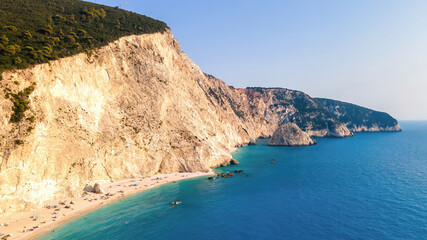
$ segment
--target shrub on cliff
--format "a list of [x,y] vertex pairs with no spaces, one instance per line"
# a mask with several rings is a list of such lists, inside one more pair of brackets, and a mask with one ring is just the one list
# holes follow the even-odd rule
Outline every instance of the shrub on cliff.
[[29,102],[28,98],[30,94],[34,91],[34,85],[32,85],[19,92],[16,94],[11,94],[12,97],[11,100],[13,102],[13,106],[12,108],[13,112],[11,116],[10,121],[15,123],[19,122],[23,119],[25,115],[25,110],[26,112],[29,108]]
[[160,21],[141,15],[120,9],[77,0],[1,0],[0,9],[0,71],[16,68],[24,68],[32,64],[43,63],[55,59],[72,55],[97,48],[124,36],[136,34],[163,32],[168,28],[166,24]]

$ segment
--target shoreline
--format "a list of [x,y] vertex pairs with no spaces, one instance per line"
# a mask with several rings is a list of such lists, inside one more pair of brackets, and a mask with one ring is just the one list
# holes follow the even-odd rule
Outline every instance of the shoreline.
[[[139,177],[101,184],[102,194],[91,193],[83,194],[79,196],[65,199],[58,199],[46,202],[44,207],[39,209],[14,213],[4,216],[0,216],[0,233],[5,235],[12,234],[8,239],[33,239],[41,236],[59,227],[68,222],[98,209],[102,206],[118,201],[141,192],[155,188],[165,184],[191,178],[213,175],[213,171],[206,172],[182,173],[159,174],[148,177]],[[46,206],[54,206],[48,209]],[[4,226],[5,223],[9,225]]]

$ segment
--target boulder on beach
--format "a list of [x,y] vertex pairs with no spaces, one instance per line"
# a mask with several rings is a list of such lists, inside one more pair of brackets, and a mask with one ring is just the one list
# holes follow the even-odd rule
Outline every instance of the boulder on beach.
[[92,186],[88,185],[87,184],[83,190],[85,193],[85,194],[89,192],[100,194],[104,193],[103,192],[103,190],[101,189],[99,184],[97,183],[96,183]]
[[93,187],[89,185],[86,185],[83,190],[85,192],[93,192]]
[[95,183],[93,187],[93,192],[98,194],[102,194],[103,193],[102,189],[101,189],[99,184],[97,183]]

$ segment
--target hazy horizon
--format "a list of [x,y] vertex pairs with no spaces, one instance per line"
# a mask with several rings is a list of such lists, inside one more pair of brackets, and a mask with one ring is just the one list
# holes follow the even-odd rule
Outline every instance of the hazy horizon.
[[220,1],[210,2],[188,1],[147,1],[91,0],[97,3],[112,6],[116,6],[166,22],[181,45],[182,50],[205,72],[215,76],[235,87],[281,87],[303,91],[313,97],[329,98],[352,103],[390,114],[399,120],[427,120],[427,70],[424,66],[427,61],[427,33],[424,28],[427,24],[427,2],[419,0],[397,1],[376,0],[346,1],[331,0],[319,1],[312,0],[294,1]]

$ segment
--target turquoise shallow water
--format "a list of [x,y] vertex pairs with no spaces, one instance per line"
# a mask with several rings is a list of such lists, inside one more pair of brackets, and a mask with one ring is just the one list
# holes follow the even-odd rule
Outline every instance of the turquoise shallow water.
[[[398,133],[360,133],[351,138],[339,139],[317,139],[319,145],[307,147],[271,147],[266,145],[267,140],[259,140],[256,145],[239,148],[233,156],[240,161],[240,165],[217,169],[221,171],[244,170],[248,177],[243,174],[231,178],[208,181],[206,177],[171,183],[131,197],[107,206],[73,221],[38,239],[240,239],[427,239],[427,122],[407,122],[401,124],[405,131]],[[168,204],[174,200],[183,201],[181,205],[172,207]],[[277,159],[272,165],[271,159]]]

